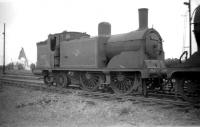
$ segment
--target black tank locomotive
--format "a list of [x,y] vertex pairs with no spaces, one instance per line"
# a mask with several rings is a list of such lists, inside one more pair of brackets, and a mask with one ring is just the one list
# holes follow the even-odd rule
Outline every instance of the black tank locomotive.
[[162,77],[166,76],[166,69],[164,65],[164,53],[162,45],[162,39],[159,33],[154,28],[148,28],[148,9],[143,8],[139,10],[139,29],[128,33],[115,35],[111,35],[111,25],[106,22],[99,23],[98,33],[98,37],[90,37],[87,33],[73,32],[65,32],[49,35],[47,40],[37,43],[37,69],[42,70],[44,77],[44,82],[47,84],[55,84],[61,87],[66,87],[70,84],[78,84],[82,88],[89,91],[95,91],[100,88],[107,87],[111,88],[117,94],[129,94],[132,92],[142,94],[146,94],[146,86],[158,81]]

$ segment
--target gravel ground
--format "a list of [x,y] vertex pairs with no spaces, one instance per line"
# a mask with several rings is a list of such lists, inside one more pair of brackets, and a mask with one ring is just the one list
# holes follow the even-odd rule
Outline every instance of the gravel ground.
[[0,89],[0,127],[121,127],[144,126],[196,126],[200,126],[200,109],[188,109],[180,110],[176,108],[169,108],[164,109],[159,106],[153,105],[154,106],[149,106],[141,104],[133,104],[129,101],[125,102],[110,101],[106,101],[88,98],[78,96],[74,93],[69,95],[67,95],[37,91],[14,87],[4,86],[3,89]]

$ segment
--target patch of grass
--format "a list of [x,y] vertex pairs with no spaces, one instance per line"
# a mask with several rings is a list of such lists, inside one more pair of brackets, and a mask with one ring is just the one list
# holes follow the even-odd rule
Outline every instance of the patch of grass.
[[23,101],[16,105],[15,107],[18,108],[23,108],[29,106],[39,105],[44,106],[52,104],[56,102],[58,102],[58,98],[55,96],[41,96],[41,98],[35,98],[34,100],[34,98],[28,101],[23,102],[25,101]]
[[119,115],[126,115],[130,113],[131,112],[131,108],[125,107],[124,109],[123,107],[120,111]]

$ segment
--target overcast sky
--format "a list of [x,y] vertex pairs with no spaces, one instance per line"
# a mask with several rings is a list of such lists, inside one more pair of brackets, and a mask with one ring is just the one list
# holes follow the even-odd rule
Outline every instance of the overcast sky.
[[[27,57],[30,62],[36,62],[37,51],[36,46],[37,42],[47,39],[48,34],[52,33],[63,32],[63,30],[85,32],[92,36],[96,36],[98,23],[104,21],[110,22],[112,26],[112,34],[117,34],[129,32],[138,29],[138,8],[149,8],[149,27],[155,28],[161,35],[164,41],[163,44],[166,58],[179,57],[183,50],[183,42],[185,39],[185,45],[188,45],[187,27],[184,23],[188,8],[182,3],[186,0],[0,0],[0,33],[3,32],[3,23],[6,22],[6,63],[13,61],[17,61],[18,56],[21,49],[23,46]],[[0,34],[0,64],[2,64],[3,44],[3,35]],[[192,0],[192,10],[200,4],[199,0]],[[196,51],[196,43],[193,41],[193,51]]]

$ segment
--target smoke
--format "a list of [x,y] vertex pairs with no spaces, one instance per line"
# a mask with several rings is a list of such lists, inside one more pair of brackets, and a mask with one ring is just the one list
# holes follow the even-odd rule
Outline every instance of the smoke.
[[200,6],[200,1],[198,0],[193,0],[191,1],[192,7],[194,10],[199,4]]
[[198,0],[194,0],[194,2],[197,6],[198,5],[200,4],[200,1]]
[[12,5],[10,2],[0,2],[0,24],[5,23],[11,24],[10,23],[12,22],[14,15],[14,13]]

